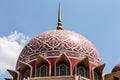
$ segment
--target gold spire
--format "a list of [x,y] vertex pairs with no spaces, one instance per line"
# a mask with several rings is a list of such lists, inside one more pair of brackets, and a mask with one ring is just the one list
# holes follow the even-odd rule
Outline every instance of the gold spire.
[[59,4],[58,15],[58,19],[57,30],[62,30],[62,24],[61,15],[61,11],[60,2]]

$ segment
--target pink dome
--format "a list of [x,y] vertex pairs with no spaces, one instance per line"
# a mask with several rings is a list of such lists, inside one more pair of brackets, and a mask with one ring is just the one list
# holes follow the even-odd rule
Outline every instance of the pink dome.
[[101,60],[98,53],[96,49],[91,43],[89,40],[82,36],[74,32],[73,32],[66,30],[50,30],[52,31],[45,32],[37,36],[30,41],[23,49],[20,55],[18,60],[20,60],[28,63],[28,62],[32,61],[36,59],[38,55],[42,55],[46,57],[47,58],[55,58],[59,57],[61,53],[64,53],[70,58],[80,59],[81,60],[87,56],[89,57],[89,62],[95,64],[93,65],[97,65],[101,64]]
[[112,73],[115,72],[120,71],[120,64],[118,64],[112,69]]

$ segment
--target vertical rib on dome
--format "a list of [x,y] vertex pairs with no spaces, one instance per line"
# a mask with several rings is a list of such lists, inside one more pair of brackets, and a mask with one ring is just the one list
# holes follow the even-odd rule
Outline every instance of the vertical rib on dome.
[[61,14],[61,10],[60,3],[59,3],[58,16],[58,21],[57,30],[62,30],[63,29],[62,26]]

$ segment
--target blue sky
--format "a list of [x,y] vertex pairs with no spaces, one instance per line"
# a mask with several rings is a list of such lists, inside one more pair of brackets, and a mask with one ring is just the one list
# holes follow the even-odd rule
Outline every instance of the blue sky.
[[[109,73],[116,64],[120,63],[120,0],[4,0],[0,0],[0,38],[1,40],[0,45],[7,45],[2,42],[2,40],[10,41],[11,46],[11,42],[21,50],[26,42],[37,35],[43,32],[51,30],[56,29],[57,23],[58,5],[59,1],[60,1],[62,10],[62,17],[63,27],[64,29],[76,32],[84,36],[94,44],[98,51],[102,60],[102,62],[106,64],[104,71],[105,73]],[[0,79],[3,80],[3,78],[8,77],[8,72],[4,71],[0,68],[2,72],[0,72]],[[5,56],[2,54],[6,54],[8,53],[4,51],[2,52],[0,51],[0,58],[1,56],[4,60],[7,56],[12,55],[16,55],[16,53],[12,54],[12,52]],[[2,49],[2,50],[6,50],[7,47],[4,47],[4,49],[0,47],[0,50]],[[7,65],[12,64],[12,68],[14,66],[16,66],[11,63],[7,63],[9,64]],[[20,52],[17,52],[16,51],[18,57],[19,53]],[[0,59],[1,62],[3,60],[1,59]]]

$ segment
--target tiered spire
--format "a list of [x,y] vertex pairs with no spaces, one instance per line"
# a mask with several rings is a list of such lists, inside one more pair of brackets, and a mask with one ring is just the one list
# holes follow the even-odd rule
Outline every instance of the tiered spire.
[[63,29],[62,26],[61,13],[61,9],[60,4],[59,2],[58,14],[58,21],[57,30],[62,30]]

